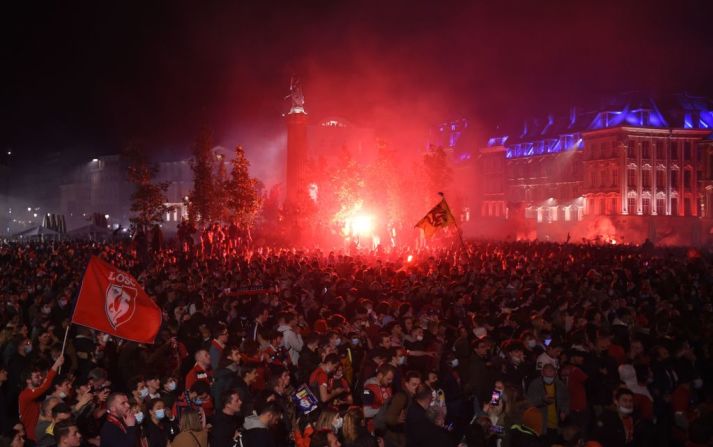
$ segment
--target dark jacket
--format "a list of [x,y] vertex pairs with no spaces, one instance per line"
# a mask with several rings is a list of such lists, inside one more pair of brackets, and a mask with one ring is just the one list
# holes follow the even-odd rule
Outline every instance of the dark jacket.
[[406,447],[417,447],[448,446],[453,444],[446,431],[429,420],[427,416],[426,411],[421,405],[414,401],[408,408],[406,418],[405,428],[406,436]]
[[485,359],[483,359],[476,354],[474,354],[470,357],[467,369],[467,374],[464,378],[464,389],[467,395],[476,396],[482,404],[488,398],[488,394],[492,389],[492,382]]
[[609,447],[624,447],[633,445],[633,442],[629,443],[626,442],[626,434],[624,425],[617,411],[607,409],[597,420],[593,429],[592,439],[597,441],[604,446]]
[[231,447],[234,443],[235,433],[239,426],[239,417],[226,415],[223,411],[219,411],[213,418],[212,428],[210,433],[211,437],[210,442],[211,447]]
[[100,431],[100,447],[135,447],[138,440],[138,429],[136,426],[126,427],[124,431],[118,426],[111,422],[105,422]]
[[242,439],[244,447],[277,447],[269,428],[262,424],[258,416],[254,415],[246,418],[244,425],[245,430],[242,434]]

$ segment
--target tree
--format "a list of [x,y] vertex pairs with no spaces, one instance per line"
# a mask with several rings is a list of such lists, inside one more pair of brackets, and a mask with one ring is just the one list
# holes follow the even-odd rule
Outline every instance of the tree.
[[218,167],[216,176],[213,185],[212,205],[211,207],[215,212],[215,217],[221,222],[228,222],[228,210],[225,205],[228,199],[228,192],[229,182],[227,178],[226,165],[225,159],[223,155],[218,155]]
[[230,179],[225,183],[226,199],[226,204],[229,216],[232,221],[248,228],[253,225],[255,218],[261,207],[262,198],[259,192],[259,182],[254,178],[250,177],[249,172],[250,163],[246,157],[242,146],[236,146],[232,163],[232,170]]
[[127,164],[127,177],[130,183],[134,185],[135,189],[131,195],[131,205],[130,210],[132,214],[130,220],[133,230],[147,232],[152,225],[162,223],[165,215],[174,208],[164,205],[167,201],[166,192],[169,186],[170,182],[154,182],[154,178],[158,172],[158,166],[149,162],[143,149],[139,145],[131,144],[125,148],[122,155]]
[[203,129],[192,147],[193,158],[191,166],[194,178],[194,185],[192,190],[189,195],[189,218],[194,221],[199,220],[205,223],[210,223],[215,216],[215,207],[213,173],[213,166],[214,162],[212,149],[213,145],[212,135],[208,130]]
[[448,155],[442,146],[435,147],[431,146],[428,151],[424,156],[424,166],[428,181],[429,195],[441,191],[446,190],[451,183],[453,176],[453,172],[448,159]]

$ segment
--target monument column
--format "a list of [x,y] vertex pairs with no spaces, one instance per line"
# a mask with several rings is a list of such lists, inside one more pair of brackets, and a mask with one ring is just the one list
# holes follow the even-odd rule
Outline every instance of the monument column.
[[289,98],[293,101],[290,111],[286,116],[287,132],[286,173],[286,200],[287,204],[294,206],[298,204],[298,199],[301,191],[306,194],[305,166],[307,159],[308,146],[307,145],[307,115],[304,108],[304,98],[299,80],[293,76],[291,82]]

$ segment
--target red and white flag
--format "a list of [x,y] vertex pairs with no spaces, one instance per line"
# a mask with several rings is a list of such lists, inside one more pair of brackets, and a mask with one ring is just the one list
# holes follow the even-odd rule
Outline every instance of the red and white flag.
[[153,343],[161,325],[162,319],[162,314],[160,309],[144,291],[133,276],[117,268],[96,256],[92,256],[82,281],[81,287],[72,318],[72,323],[88,327],[117,337],[142,343]]

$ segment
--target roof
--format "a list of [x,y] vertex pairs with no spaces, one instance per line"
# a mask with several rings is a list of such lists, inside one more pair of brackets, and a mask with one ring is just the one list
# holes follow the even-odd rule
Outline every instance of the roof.
[[597,108],[583,109],[571,108],[568,114],[552,115],[526,120],[521,128],[512,128],[509,132],[491,137],[486,147],[504,146],[506,150],[506,158],[526,157],[572,150],[582,149],[581,133],[588,131],[626,126],[643,128],[706,129],[713,129],[713,101],[706,98],[683,94],[671,95],[656,99],[640,92],[631,92],[604,99]]

